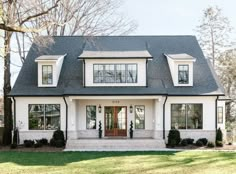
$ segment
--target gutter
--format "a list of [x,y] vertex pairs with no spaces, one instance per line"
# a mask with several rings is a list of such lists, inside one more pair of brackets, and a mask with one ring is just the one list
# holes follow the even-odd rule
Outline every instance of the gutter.
[[68,136],[68,105],[66,101],[65,97],[63,97],[64,103],[65,101],[66,111],[66,121],[65,134],[65,138],[67,142]]
[[217,102],[219,98],[219,96],[217,96],[215,102],[215,126],[216,132],[218,127],[217,120],[217,113],[218,107],[217,109],[218,105],[217,107]]
[[167,94],[164,102],[163,105],[163,138],[165,141],[165,108],[166,102],[168,98],[168,96]]

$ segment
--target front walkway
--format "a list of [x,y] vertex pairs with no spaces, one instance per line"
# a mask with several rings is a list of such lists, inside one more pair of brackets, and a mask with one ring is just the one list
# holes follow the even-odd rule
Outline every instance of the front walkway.
[[108,138],[110,139],[102,138],[104,139],[82,139],[68,140],[64,151],[156,151],[161,149],[165,149],[165,144],[164,140],[160,139],[112,139]]

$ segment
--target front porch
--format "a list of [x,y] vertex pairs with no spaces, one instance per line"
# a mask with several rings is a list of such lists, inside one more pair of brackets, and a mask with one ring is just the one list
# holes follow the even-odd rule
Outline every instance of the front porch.
[[129,138],[130,123],[133,122],[134,138],[155,139],[163,139],[163,104],[164,98],[161,96],[89,96],[85,97],[81,96],[70,96],[68,101],[69,105],[68,128],[68,140],[82,139],[93,138],[93,139],[98,138],[99,123],[101,123],[102,135],[103,138],[110,137],[114,137],[119,139],[119,137]]
[[144,138],[137,138],[133,139],[125,138],[105,138],[101,139],[81,139],[67,140],[66,146],[64,151],[154,151],[162,149],[166,148],[164,140],[160,139]]

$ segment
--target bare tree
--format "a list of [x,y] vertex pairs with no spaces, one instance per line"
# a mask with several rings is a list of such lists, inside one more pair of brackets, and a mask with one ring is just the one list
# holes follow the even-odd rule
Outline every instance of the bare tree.
[[211,59],[213,66],[214,67],[215,67],[217,58],[219,57],[220,53],[230,47],[231,43],[229,40],[229,34],[231,33],[232,29],[229,22],[228,18],[222,15],[221,9],[216,6],[217,7],[210,7],[204,10],[204,14],[202,18],[201,23],[197,28],[199,42],[205,53],[207,57]]
[[[31,21],[31,25],[35,28],[39,28],[43,23],[50,21],[52,25],[48,25],[43,31],[35,33],[25,33],[24,37],[20,36],[21,37],[17,36],[19,53],[22,61],[24,61],[27,50],[23,49],[23,39],[28,40],[35,41],[36,36],[41,35],[55,36],[74,35],[86,35],[90,36],[101,35],[124,35],[129,33],[136,29],[137,25],[134,21],[129,19],[118,11],[120,6],[122,5],[123,0],[62,0],[58,7],[50,11],[47,15],[41,16],[35,20]],[[45,8],[43,5],[41,8]],[[43,4],[46,6],[48,4]],[[19,46],[21,42],[21,46]]]
[[218,59],[218,65],[217,72],[221,82],[223,85],[224,86],[226,95],[231,99],[231,102],[228,103],[226,110],[226,121],[231,122],[236,121],[236,49],[230,49],[232,50],[228,50],[221,54]]
[[3,50],[4,68],[4,85],[3,89],[4,97],[4,128],[3,143],[6,145],[11,143],[12,118],[11,99],[7,96],[11,89],[11,81],[10,64],[11,40],[14,32],[38,32],[45,28],[45,27],[49,25],[49,21],[46,21],[36,28],[32,27],[33,26],[27,24],[41,16],[45,15],[53,9],[57,7],[60,0],[58,0],[44,8],[40,8],[44,4],[50,2],[49,0],[30,0],[32,1],[24,0],[19,1],[15,0],[7,0],[1,2],[0,7],[0,29],[4,30],[4,46]]

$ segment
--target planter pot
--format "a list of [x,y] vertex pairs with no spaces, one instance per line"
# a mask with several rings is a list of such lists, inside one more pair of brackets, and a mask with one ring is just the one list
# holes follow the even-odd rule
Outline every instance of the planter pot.
[[130,137],[132,140],[133,136],[133,131],[130,131]]
[[99,131],[99,137],[101,140],[102,136],[102,131]]

